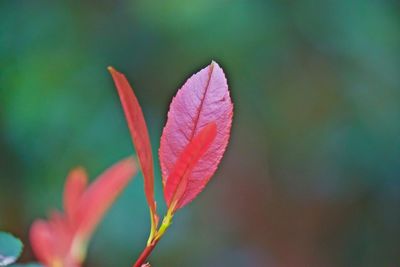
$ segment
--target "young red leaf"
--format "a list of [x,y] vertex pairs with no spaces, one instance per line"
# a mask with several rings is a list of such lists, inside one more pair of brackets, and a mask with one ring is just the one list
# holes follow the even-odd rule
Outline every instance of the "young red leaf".
[[109,66],[109,70],[111,74],[118,92],[123,108],[128,125],[136,151],[137,153],[144,178],[144,184],[147,201],[153,215],[156,215],[156,207],[154,197],[154,178],[153,161],[151,145],[145,120],[141,108],[132,88],[124,75],[113,68]]
[[64,202],[65,214],[60,212],[52,212],[48,221],[36,220],[33,224],[30,230],[30,238],[33,249],[39,260],[47,266],[56,266],[79,267],[85,258],[87,246],[91,235],[95,228],[114,201],[126,186],[136,172],[137,169],[135,161],[131,156],[116,163],[100,175],[94,182],[87,186],[87,175],[83,168],[77,168],[70,172],[65,183],[64,198]]
[[51,266],[51,262],[56,261],[56,256],[54,256],[59,254],[55,250],[56,247],[54,243],[54,236],[51,230],[49,225],[46,221],[42,220],[36,220],[32,225],[30,231],[30,239],[32,246],[34,252],[39,261],[43,263],[47,266]]
[[86,171],[83,168],[79,167],[72,170],[69,174],[66,181],[64,192],[64,208],[65,212],[69,218],[73,218],[76,211],[78,207],[81,196],[87,187],[88,179]]
[[173,171],[179,157],[187,146],[206,124],[214,122],[218,131],[214,140],[210,147],[198,161],[187,180],[187,185],[180,202],[180,207],[185,205],[196,197],[202,190],[214,173],[222,157],[227,145],[229,138],[233,113],[233,105],[229,94],[227,82],[223,71],[215,61],[208,66],[189,78],[173,99],[168,114],[168,119],[163,131],[159,152],[160,162],[162,171],[164,191],[168,184],[170,175]]
[[[74,227],[69,222],[64,214],[60,212],[56,211],[52,211],[50,214],[49,223],[48,223],[53,239],[53,248],[56,253],[61,259],[63,255],[67,255],[70,248],[70,245],[73,239],[73,235]],[[65,257],[68,258],[70,257]]]
[[164,191],[165,197],[168,207],[172,206],[173,212],[181,207],[184,200],[182,197],[186,191],[190,176],[192,178],[192,172],[199,160],[204,154],[210,146],[216,137],[217,131],[215,123],[210,123],[201,130],[200,133],[196,135],[183,151],[177,161],[173,170],[168,178]]
[[61,213],[55,211],[51,213],[49,221],[37,220],[32,224],[30,231],[30,239],[33,250],[39,261],[49,266],[59,266],[62,262],[66,266],[78,266],[77,262],[69,253],[73,235],[72,237],[73,230]]
[[109,168],[98,177],[87,189],[83,194],[79,202],[79,207],[76,213],[77,217],[72,220],[79,222],[79,225],[77,230],[78,234],[85,238],[89,237],[105,213],[129,182],[136,171],[136,165],[133,157],[128,158],[120,161]]

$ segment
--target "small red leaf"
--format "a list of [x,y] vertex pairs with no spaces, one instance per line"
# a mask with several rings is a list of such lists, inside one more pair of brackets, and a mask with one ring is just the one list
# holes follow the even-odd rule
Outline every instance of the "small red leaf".
[[206,125],[214,121],[218,131],[214,141],[204,155],[200,158],[187,179],[188,183],[181,199],[180,206],[182,207],[195,198],[202,190],[214,173],[222,157],[227,145],[229,138],[233,113],[233,105],[229,94],[227,82],[223,71],[217,63],[213,62],[208,66],[189,78],[173,99],[168,114],[168,119],[163,131],[159,152],[160,162],[162,171],[164,191],[170,176],[179,157],[187,146],[192,140],[202,129]]
[[137,170],[135,160],[131,157],[116,163],[100,175],[94,182],[87,186],[87,175],[83,168],[77,168],[71,171],[67,178],[64,191],[64,203],[65,213],[54,211],[51,213],[47,221],[40,220],[36,220],[33,224],[30,230],[30,239],[34,251],[39,260],[47,266],[58,266],[79,267],[84,259],[88,242],[91,235],[97,225],[106,212],[128,183]]
[[74,218],[75,214],[78,207],[80,198],[83,193],[87,187],[88,179],[87,175],[84,169],[79,167],[72,170],[67,177],[64,192],[64,209],[66,214],[68,218]]
[[136,172],[136,166],[134,158],[130,157],[113,165],[104,172],[90,185],[80,198],[79,207],[76,213],[77,218],[74,221],[80,222],[77,229],[78,235],[84,238],[88,238],[91,234],[105,213],[126,186]]
[[141,108],[132,88],[124,75],[113,68],[109,66],[109,70],[112,76],[120,98],[128,125],[136,151],[137,153],[144,178],[144,183],[146,198],[153,215],[156,215],[156,207],[154,197],[154,179],[153,160],[150,140],[145,120]]
[[73,238],[72,234],[74,230],[74,226],[69,224],[70,223],[66,220],[66,216],[62,213],[57,211],[52,211],[49,220],[48,224],[52,234],[54,242],[53,246],[54,246],[53,250],[55,250],[57,255],[61,257],[67,255]]
[[217,133],[216,124],[214,123],[210,123],[201,130],[199,134],[196,135],[183,151],[177,161],[173,170],[167,180],[164,190],[165,197],[168,207],[173,206],[174,211],[180,208],[184,200],[182,198],[186,190],[188,183],[188,178],[192,176],[193,169],[215,139]]
[[[40,220],[35,220],[30,229],[30,239],[33,250],[38,259],[47,266],[52,266],[61,261],[65,263],[68,262],[72,263],[73,261],[68,254],[72,240],[72,235],[71,237],[72,229],[65,220],[65,217],[60,213],[55,211],[50,214],[51,219],[48,221]],[[67,266],[76,266],[71,264]]]
[[50,226],[46,221],[42,220],[35,220],[30,229],[30,241],[32,245],[32,248],[35,254],[39,261],[45,264],[50,266],[53,258],[58,254],[54,251],[56,247],[54,243],[54,236],[50,228]]

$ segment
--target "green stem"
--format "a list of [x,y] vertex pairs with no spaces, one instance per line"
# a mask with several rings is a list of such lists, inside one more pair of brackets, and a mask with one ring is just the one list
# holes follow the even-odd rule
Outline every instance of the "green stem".
[[149,246],[154,238],[155,233],[156,235],[157,229],[158,224],[156,216],[150,208],[151,229],[147,243],[147,246]]
[[[140,267],[145,263],[147,259],[150,255],[158,242],[172,223],[173,213],[172,214],[172,209],[169,209],[166,215],[163,220],[162,224],[158,230],[153,230],[153,225],[152,225],[152,229],[146,246],[133,266],[134,267]],[[152,220],[152,224],[153,224],[153,218]]]

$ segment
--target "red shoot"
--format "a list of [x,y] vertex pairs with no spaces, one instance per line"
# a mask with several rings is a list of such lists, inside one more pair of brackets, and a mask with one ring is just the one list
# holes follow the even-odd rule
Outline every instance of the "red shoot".
[[110,67],[110,71],[119,94],[125,115],[140,162],[145,180],[145,192],[152,216],[152,223],[151,230],[147,245],[133,266],[138,267],[143,266],[156,245],[171,223],[174,213],[194,199],[204,188],[216,170],[228,144],[233,114],[233,106],[230,96],[226,79],[223,71],[217,63],[213,62],[211,64],[189,78],[173,99],[168,114],[168,119],[163,131],[160,144],[159,157],[161,165],[164,190],[164,195],[168,209],[162,223],[158,229],[158,218],[155,210],[153,165],[150,142],[144,117],[137,99],[125,76]]
[[[144,177],[144,188],[151,215],[151,230],[147,245],[133,266],[138,267],[150,266],[147,259],[170,225],[175,212],[193,200],[204,188],[216,170],[228,144],[233,116],[233,106],[224,72],[216,62],[212,63],[188,79],[173,99],[168,114],[168,118],[162,134],[159,152],[165,199],[168,209],[162,222],[159,226],[154,195],[154,174],[152,150],[148,132],[142,110],[129,82],[123,74],[110,67],[109,69],[118,92],[128,126]],[[131,157],[116,164],[107,170],[89,186],[86,173],[81,167],[72,171],[67,178],[64,193],[64,207],[65,213],[53,212],[48,220],[36,220],[31,227],[30,236],[33,249],[38,259],[45,265],[51,267],[80,267],[85,257],[87,245],[95,228],[111,205],[128,183],[136,171],[136,165]]]
[[32,246],[35,253],[40,262],[46,266],[53,267],[59,266],[70,267],[79,267],[85,258],[87,245],[93,232],[103,216],[131,179],[136,172],[136,165],[133,158],[128,158],[117,163],[108,169],[102,174],[87,188],[87,176],[85,172],[82,168],[77,168],[71,171],[67,178],[64,193],[64,206],[65,214],[57,212],[53,212],[48,220],[36,220],[33,224],[30,231],[30,237]]

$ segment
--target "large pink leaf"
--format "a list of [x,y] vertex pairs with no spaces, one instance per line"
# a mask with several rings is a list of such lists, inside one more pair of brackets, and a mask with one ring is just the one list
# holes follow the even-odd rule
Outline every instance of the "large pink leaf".
[[145,120],[141,108],[132,88],[124,75],[113,68],[109,66],[109,70],[112,76],[120,98],[128,125],[140,164],[144,178],[144,184],[147,201],[153,214],[156,215],[156,209],[154,197],[154,179],[153,160],[150,140]]
[[162,171],[164,190],[168,183],[169,178],[179,157],[185,148],[200,131],[209,123],[214,122],[218,131],[215,139],[208,150],[198,161],[188,178],[188,183],[180,203],[181,207],[185,205],[198,195],[202,190],[214,173],[222,157],[228,143],[233,115],[233,105],[229,94],[227,82],[223,71],[215,61],[208,66],[189,78],[173,99],[168,114],[168,119],[163,131],[159,152],[160,162]]

